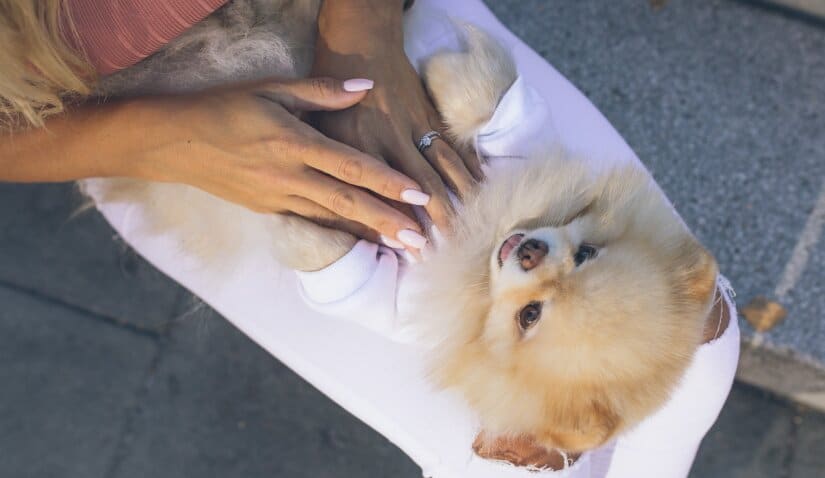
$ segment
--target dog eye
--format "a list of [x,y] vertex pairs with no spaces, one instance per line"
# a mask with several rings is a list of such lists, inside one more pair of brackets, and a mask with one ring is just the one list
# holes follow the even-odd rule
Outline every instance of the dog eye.
[[519,311],[518,316],[518,322],[520,327],[523,331],[528,329],[534,325],[540,319],[542,307],[540,302],[531,302]]
[[578,250],[574,255],[574,261],[576,266],[579,266],[586,261],[595,257],[597,253],[597,249],[593,246],[588,244],[581,244]]

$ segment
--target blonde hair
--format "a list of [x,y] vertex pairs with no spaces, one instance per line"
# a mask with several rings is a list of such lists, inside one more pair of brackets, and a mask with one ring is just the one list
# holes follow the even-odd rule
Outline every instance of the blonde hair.
[[68,34],[74,34],[65,0],[0,0],[0,58],[0,127],[7,128],[24,125],[42,126],[46,116],[64,111],[64,101],[89,95],[94,78],[93,70],[87,62],[65,42]]

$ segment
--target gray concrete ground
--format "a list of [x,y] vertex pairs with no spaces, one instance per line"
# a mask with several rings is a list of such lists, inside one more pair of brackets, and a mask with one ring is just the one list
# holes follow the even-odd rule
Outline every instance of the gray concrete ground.
[[[297,477],[420,476],[416,467],[390,444],[306,384],[223,320],[118,242],[105,222],[94,211],[69,219],[80,200],[67,185],[1,185],[0,190],[0,428],[0,477]],[[757,349],[783,352],[760,365],[765,375],[790,375],[798,366],[784,350],[811,359],[814,379],[825,358],[823,308],[825,250],[819,240],[817,203],[823,195],[825,159],[825,32],[814,25],[737,2],[702,0],[671,1],[656,9],[641,1],[499,0],[492,6],[505,22],[584,91],[637,150],[693,228],[715,253],[739,292],[740,305],[759,293],[781,300],[790,312],[786,322],[763,337]],[[740,383],[701,449],[692,477],[819,477],[825,475],[825,416]]]

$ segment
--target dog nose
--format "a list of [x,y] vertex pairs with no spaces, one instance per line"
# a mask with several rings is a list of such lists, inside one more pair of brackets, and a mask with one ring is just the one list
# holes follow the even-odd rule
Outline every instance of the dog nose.
[[549,248],[547,243],[543,241],[535,239],[529,239],[521,244],[517,252],[518,259],[523,270],[527,271],[531,270],[540,264],[547,254]]

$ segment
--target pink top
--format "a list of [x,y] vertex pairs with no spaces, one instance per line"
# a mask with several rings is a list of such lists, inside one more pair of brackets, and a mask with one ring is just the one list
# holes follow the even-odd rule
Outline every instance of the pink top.
[[83,52],[100,75],[107,75],[130,66],[145,58],[223,5],[228,0],[67,0],[68,7],[79,38],[69,40],[71,44]]

